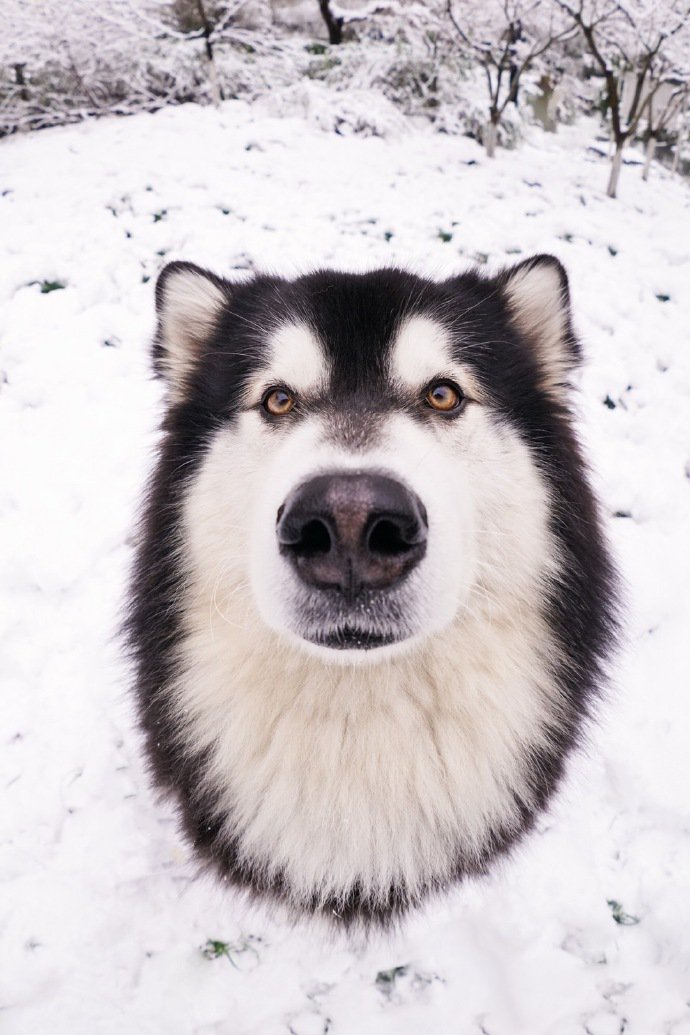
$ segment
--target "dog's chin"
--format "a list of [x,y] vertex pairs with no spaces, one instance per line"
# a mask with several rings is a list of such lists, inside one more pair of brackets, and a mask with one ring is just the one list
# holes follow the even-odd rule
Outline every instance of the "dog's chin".
[[341,626],[332,626],[300,630],[292,629],[289,634],[291,641],[308,654],[329,663],[338,664],[373,665],[406,652],[420,637],[405,630],[391,629],[383,632],[368,629],[355,625],[346,624]]
[[381,633],[349,625],[314,633],[305,637],[315,644],[338,650],[371,650],[390,645],[398,641],[401,637],[393,632]]

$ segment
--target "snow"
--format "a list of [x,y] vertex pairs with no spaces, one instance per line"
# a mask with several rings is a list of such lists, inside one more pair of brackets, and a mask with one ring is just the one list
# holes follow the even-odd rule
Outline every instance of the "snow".
[[[593,150],[595,125],[585,121],[550,136],[533,129],[522,148],[491,160],[469,139],[398,128],[386,138],[324,133],[321,106],[316,118],[276,117],[236,100],[214,110],[189,106],[3,140],[0,209],[4,256],[0,269],[0,511],[2,808],[0,816],[0,1027],[5,1034],[228,1033],[232,1035],[417,1034],[524,1035],[689,1035],[690,1026],[690,754],[687,749],[690,603],[690,358],[686,333],[690,323],[690,190],[656,165],[646,185],[637,166],[623,168],[618,202],[605,198],[606,161]],[[489,879],[469,884],[414,916],[395,934],[359,942],[273,916],[199,877],[167,807],[157,802],[148,786],[117,631],[130,557],[133,517],[155,444],[162,395],[149,370],[153,277],[165,260],[183,257],[240,277],[256,266],[290,274],[322,264],[358,269],[394,261],[435,276],[480,259],[495,267],[539,250],[558,254],[570,272],[576,319],[588,352],[579,401],[582,431],[627,585],[627,637],[600,724],[539,831]]]

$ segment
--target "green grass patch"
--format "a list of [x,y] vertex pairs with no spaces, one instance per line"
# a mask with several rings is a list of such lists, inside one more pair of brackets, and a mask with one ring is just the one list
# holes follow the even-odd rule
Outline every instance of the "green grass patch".
[[260,961],[259,954],[254,944],[260,940],[249,935],[232,944],[220,939],[208,939],[200,950],[202,956],[208,960],[213,960],[224,958],[236,969],[245,971],[253,969]]
[[607,904],[611,911],[614,921],[618,924],[624,926],[632,926],[640,923],[640,918],[624,911],[622,904],[614,899],[607,900]]
[[398,978],[405,976],[409,969],[407,965],[399,965],[387,970],[383,970],[378,972],[375,979],[375,984],[378,990],[387,997],[390,997],[395,987]]
[[56,280],[44,280],[42,281],[35,281],[31,283],[40,285],[40,293],[45,294],[55,291],[65,289],[67,284]]

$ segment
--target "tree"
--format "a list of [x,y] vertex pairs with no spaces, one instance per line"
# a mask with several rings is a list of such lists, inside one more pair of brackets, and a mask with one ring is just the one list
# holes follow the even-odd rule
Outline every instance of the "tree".
[[672,164],[672,172],[676,174],[680,162],[681,154],[684,145],[688,139],[690,128],[690,97],[686,97],[686,104],[681,110],[678,117],[678,124],[675,136],[674,154]]
[[477,60],[484,70],[489,97],[488,118],[484,139],[487,154],[492,158],[497,143],[499,126],[510,103],[517,104],[520,84],[525,72],[541,65],[540,72],[546,71],[546,56],[556,45],[574,34],[576,30],[571,21],[546,0],[484,0],[480,5],[474,0],[447,0],[447,14],[461,47],[469,57]]
[[159,15],[162,31],[170,33],[173,21],[186,40],[203,39],[213,105],[218,106],[223,98],[223,92],[219,77],[215,51],[217,45],[227,34],[237,16],[246,5],[248,0],[173,0],[172,5],[162,0],[159,4]]
[[677,138],[679,136],[683,114],[687,109],[690,98],[690,84],[686,83],[675,84],[665,83],[651,99],[647,107],[647,125],[644,133],[645,145],[645,160],[642,176],[643,180],[647,181],[652,161],[655,156],[657,145],[661,137],[670,132]]
[[[688,39],[688,20],[690,16],[690,0],[553,0],[554,4],[571,19],[581,32],[596,69],[604,79],[607,105],[615,147],[606,195],[616,198],[625,145],[636,133],[644,113],[650,109],[661,86],[675,77],[687,80],[690,58]],[[627,76],[628,88],[622,87]]]
[[344,18],[342,14],[334,12],[331,5],[330,0],[317,0],[321,15],[326,25],[329,36],[329,43],[332,45],[338,45],[342,43]]
[[160,38],[180,39],[192,42],[202,39],[208,72],[212,101],[216,108],[224,97],[216,59],[216,47],[232,27],[234,20],[246,4],[248,0],[173,0],[172,4],[164,0],[149,4],[149,10],[144,9],[141,4],[135,6],[131,0],[121,0],[131,6],[131,15],[134,20],[138,19],[156,32]]
[[344,30],[347,26],[369,21],[377,15],[382,14],[399,16],[403,23],[409,14],[415,15],[415,10],[419,5],[413,0],[390,0],[382,2],[371,0],[360,8],[339,9],[329,0],[317,0],[320,13],[327,28],[330,45],[338,45],[342,43]]

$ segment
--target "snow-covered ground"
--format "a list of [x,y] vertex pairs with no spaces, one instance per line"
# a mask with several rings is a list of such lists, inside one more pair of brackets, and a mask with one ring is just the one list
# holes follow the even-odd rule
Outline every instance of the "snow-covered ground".
[[[0,492],[1,676],[0,721],[0,1030],[6,1035],[51,1034],[416,1035],[688,1035],[690,1031],[690,340],[690,189],[657,167],[646,186],[638,168],[624,167],[618,202],[603,197],[607,162],[590,150],[595,128],[587,122],[549,137],[535,130],[521,150],[488,161],[473,141],[415,130],[387,140],[325,134],[312,121],[274,117],[236,101],[217,112],[192,106],[5,140],[0,146]],[[116,632],[130,554],[133,514],[150,462],[162,397],[147,364],[156,270],[169,258],[185,257],[227,273],[260,267],[291,273],[325,263],[354,269],[394,261],[435,275],[481,260],[496,266],[538,250],[557,253],[570,272],[576,316],[589,359],[581,378],[582,428],[628,587],[628,643],[616,672],[616,686],[586,755],[577,760],[557,805],[529,842],[490,879],[467,886],[410,919],[399,934],[362,944],[328,936],[317,927],[290,927],[199,878],[167,808],[155,802],[147,784]]]

